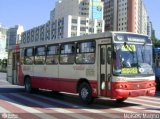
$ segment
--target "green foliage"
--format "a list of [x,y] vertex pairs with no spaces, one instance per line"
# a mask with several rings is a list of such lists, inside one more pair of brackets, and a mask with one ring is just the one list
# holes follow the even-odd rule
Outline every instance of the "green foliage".
[[160,47],[160,40],[158,39],[154,36],[152,37],[151,38],[152,42],[155,48],[156,47]]

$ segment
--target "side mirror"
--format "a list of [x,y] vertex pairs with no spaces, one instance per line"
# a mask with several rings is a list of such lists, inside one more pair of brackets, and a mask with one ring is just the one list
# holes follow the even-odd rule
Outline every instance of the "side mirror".
[[108,47],[107,50],[107,63],[110,64],[111,64],[111,55],[112,51],[111,47]]

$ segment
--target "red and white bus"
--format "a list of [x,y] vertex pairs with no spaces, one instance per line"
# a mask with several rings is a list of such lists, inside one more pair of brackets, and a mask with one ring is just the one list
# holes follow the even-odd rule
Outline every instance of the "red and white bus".
[[125,32],[107,32],[103,33],[81,36],[63,39],[59,40],[41,41],[22,41],[18,50],[10,50],[9,54],[8,67],[8,81],[15,84],[24,85],[26,92],[31,92],[36,91],[39,89],[45,89],[60,92],[78,93],[80,97],[83,102],[88,104],[92,102],[94,98],[99,97],[107,97],[115,99],[119,102],[123,101],[129,97],[144,96],[153,96],[155,93],[155,77],[152,64],[152,45],[151,41],[147,36],[133,33]]

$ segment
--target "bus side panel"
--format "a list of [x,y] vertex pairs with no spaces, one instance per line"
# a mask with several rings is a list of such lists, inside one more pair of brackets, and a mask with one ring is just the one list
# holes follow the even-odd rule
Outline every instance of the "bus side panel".
[[76,72],[73,67],[75,65],[59,65],[59,75],[60,87],[60,91],[75,93],[76,91],[76,85],[78,81],[78,77]]
[[42,88],[52,90],[58,91],[59,90],[59,86],[58,71],[58,65],[34,65],[34,76],[32,78],[32,86],[35,88]]
[[32,83],[32,87],[37,88],[46,88],[46,83],[47,85],[46,81],[46,77],[45,79],[46,75],[46,72],[45,65],[33,65],[33,72]]
[[80,79],[85,79],[89,81],[91,86],[95,90],[94,92],[95,94],[95,91],[97,96],[97,91],[98,93],[96,86],[97,88],[97,84],[95,84],[96,80],[94,79],[98,79],[96,77],[95,65],[60,65],[59,68],[59,74],[60,86],[60,90],[66,92],[76,93],[77,89],[77,84]]

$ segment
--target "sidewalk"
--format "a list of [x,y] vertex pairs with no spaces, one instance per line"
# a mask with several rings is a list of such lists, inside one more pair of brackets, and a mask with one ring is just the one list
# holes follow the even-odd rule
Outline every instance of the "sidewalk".
[[24,92],[24,86],[13,85],[9,83],[6,79],[7,78],[7,74],[5,73],[0,72],[0,94],[3,93],[19,93]]
[[0,72],[0,80],[6,80],[6,78],[7,74],[5,73]]
[[0,72],[0,86],[5,85],[10,85],[10,83],[6,81],[6,78],[7,74],[5,73]]

